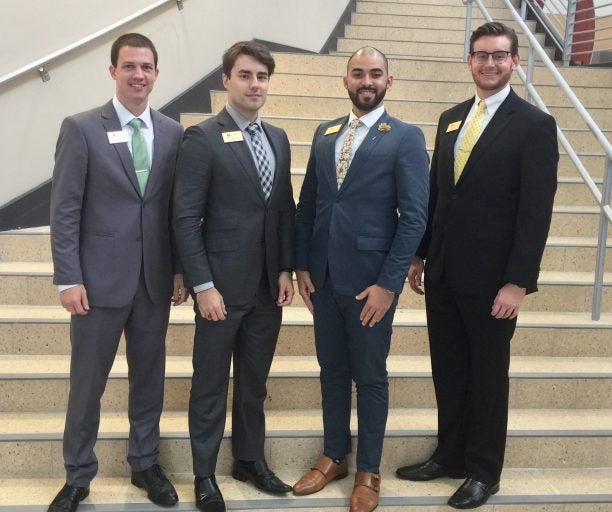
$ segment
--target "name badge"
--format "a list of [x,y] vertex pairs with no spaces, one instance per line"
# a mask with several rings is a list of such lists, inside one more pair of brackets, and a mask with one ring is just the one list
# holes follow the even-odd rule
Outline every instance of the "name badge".
[[342,126],[341,124],[333,126],[329,127],[328,127],[324,134],[325,136],[339,132]]
[[129,141],[129,134],[123,130],[119,131],[107,132],[107,134],[108,140],[110,144],[124,143]]
[[454,131],[455,131],[460,128],[462,121],[455,121],[457,122],[450,123],[447,128],[446,133],[448,133]]
[[243,135],[241,131],[233,131],[231,132],[222,132],[222,135],[224,143],[226,143],[239,142],[244,140]]

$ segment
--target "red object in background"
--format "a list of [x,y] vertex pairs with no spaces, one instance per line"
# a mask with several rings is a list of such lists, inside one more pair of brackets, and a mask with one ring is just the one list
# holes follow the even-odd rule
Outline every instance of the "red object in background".
[[595,13],[593,0],[577,0],[575,24],[572,48],[572,55],[571,60],[585,64],[590,64],[594,45]]

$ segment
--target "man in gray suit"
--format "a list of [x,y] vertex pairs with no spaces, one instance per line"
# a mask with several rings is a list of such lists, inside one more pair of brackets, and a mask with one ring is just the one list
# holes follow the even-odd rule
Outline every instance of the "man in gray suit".
[[234,458],[233,477],[242,481],[249,481],[265,492],[282,495],[292,488],[280,481],[268,467],[264,457],[266,383],[281,323],[282,307],[290,305],[293,297],[292,271],[294,258],[293,244],[295,207],[290,178],[290,152],[288,139],[284,131],[261,121],[258,112],[265,102],[270,77],[274,70],[274,61],[267,47],[254,42],[239,42],[228,49],[223,57],[223,83],[228,93],[228,105],[214,117],[186,131],[177,167],[174,210],[177,242],[187,281],[195,293],[196,326],[193,361],[194,369],[189,410],[189,424],[194,464],[196,505],[203,512],[225,511],[225,504],[214,476],[219,447],[224,433],[230,364],[233,355],[232,445]]
[[51,199],[51,240],[54,265],[54,283],[59,286],[61,303],[71,314],[71,382],[63,444],[67,482],[48,508],[50,512],[73,512],[89,493],[89,483],[97,473],[98,465],[94,450],[100,420],[100,402],[122,333],[125,333],[130,386],[128,411],[130,423],[128,458],[132,471],[132,484],[146,489],[150,501],[166,507],[178,502],[177,493],[157,463],[159,440],[159,421],[163,404],[165,361],[165,340],[171,299],[177,306],[187,298],[178,261],[173,255],[169,217],[175,163],[182,133],[180,125],[149,107],[148,99],[158,74],[156,49],[151,41],[143,35],[131,33],[119,37],[112,46],[110,73],[116,84],[116,97],[101,107],[66,118],[62,125],[57,145]]

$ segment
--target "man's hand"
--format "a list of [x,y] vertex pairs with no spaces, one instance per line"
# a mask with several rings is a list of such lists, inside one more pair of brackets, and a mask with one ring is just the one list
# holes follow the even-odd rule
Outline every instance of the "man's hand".
[[520,306],[526,294],[526,289],[511,283],[506,283],[499,291],[494,301],[491,312],[491,315],[497,319],[512,319],[516,318],[519,312]]
[[375,284],[367,288],[355,297],[359,301],[368,298],[360,314],[360,319],[363,325],[372,327],[382,319],[392,304],[395,294]]
[[175,274],[173,278],[173,293],[171,301],[175,307],[185,302],[188,296],[188,290],[184,287],[183,276],[182,274]]
[[423,259],[418,256],[414,256],[409,268],[408,275],[408,280],[410,288],[416,293],[420,295],[424,295],[423,289],[421,288],[422,284],[422,277],[424,269],[424,263]]
[[63,307],[72,314],[81,315],[86,315],[90,309],[87,297],[87,293],[84,284],[79,284],[77,285],[62,291],[59,295],[60,301]]
[[314,312],[314,307],[312,302],[309,296],[316,291],[311,279],[309,271],[300,270],[296,270],[296,274],[298,283],[298,291],[304,302],[311,314]]
[[227,313],[222,296],[217,289],[214,287],[197,293],[196,297],[199,311],[202,317],[211,321],[220,321],[225,320]]
[[280,272],[278,279],[278,283],[279,293],[278,298],[276,302],[277,306],[282,307],[288,306],[291,304],[294,294],[294,290],[292,278],[292,274],[289,272]]

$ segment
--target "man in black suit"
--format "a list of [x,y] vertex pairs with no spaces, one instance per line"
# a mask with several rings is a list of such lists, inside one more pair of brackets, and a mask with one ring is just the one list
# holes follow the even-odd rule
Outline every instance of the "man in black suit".
[[225,505],[214,476],[219,448],[224,432],[230,365],[233,356],[232,448],[234,458],[233,477],[242,481],[248,480],[263,491],[282,495],[292,488],[281,482],[267,466],[264,456],[266,383],[281,324],[282,308],[290,304],[293,297],[292,271],[294,263],[294,203],[290,177],[290,146],[284,131],[261,121],[258,112],[265,102],[270,77],[274,70],[274,61],[267,47],[254,42],[239,42],[228,49],[223,57],[223,82],[228,94],[228,104],[218,115],[186,131],[176,171],[175,198],[175,227],[180,256],[184,266],[186,280],[194,287],[196,322],[193,359],[194,369],[189,409],[189,424],[195,475],[196,504],[202,512],[225,511]]
[[74,512],[89,492],[89,485],[99,469],[94,450],[100,419],[100,403],[122,334],[125,334],[130,387],[128,413],[130,421],[128,460],[132,470],[132,484],[145,488],[150,499],[159,505],[170,506],[179,502],[176,492],[157,463],[159,444],[159,422],[163,404],[165,372],[165,342],[171,299],[176,306],[186,299],[179,262],[173,253],[171,241],[170,208],[176,159],[183,131],[179,124],[151,108],[148,101],[158,74],[156,49],[151,41],[139,33],[121,35],[112,46],[109,72],[115,83],[115,97],[100,107],[66,118],[63,122],[57,144],[51,198],[51,239],[54,268],[54,283],[59,286],[61,305],[71,313],[71,360],[70,387],[63,444],[66,484],[50,505],[49,512]]
[[421,294],[421,276],[425,265],[425,296],[433,375],[438,409],[438,445],[431,458],[424,463],[398,468],[399,478],[421,481],[442,477],[467,478],[447,503],[454,508],[476,508],[498,491],[505,450],[508,408],[510,345],[520,307],[525,295],[536,291],[539,268],[550,224],[556,184],[558,155],[555,120],[517,96],[508,83],[519,62],[517,33],[500,23],[485,23],[471,35],[468,65],[476,86],[476,96],[444,112],[439,121],[430,175],[429,219],[426,233],[409,270],[409,284],[414,291]]

